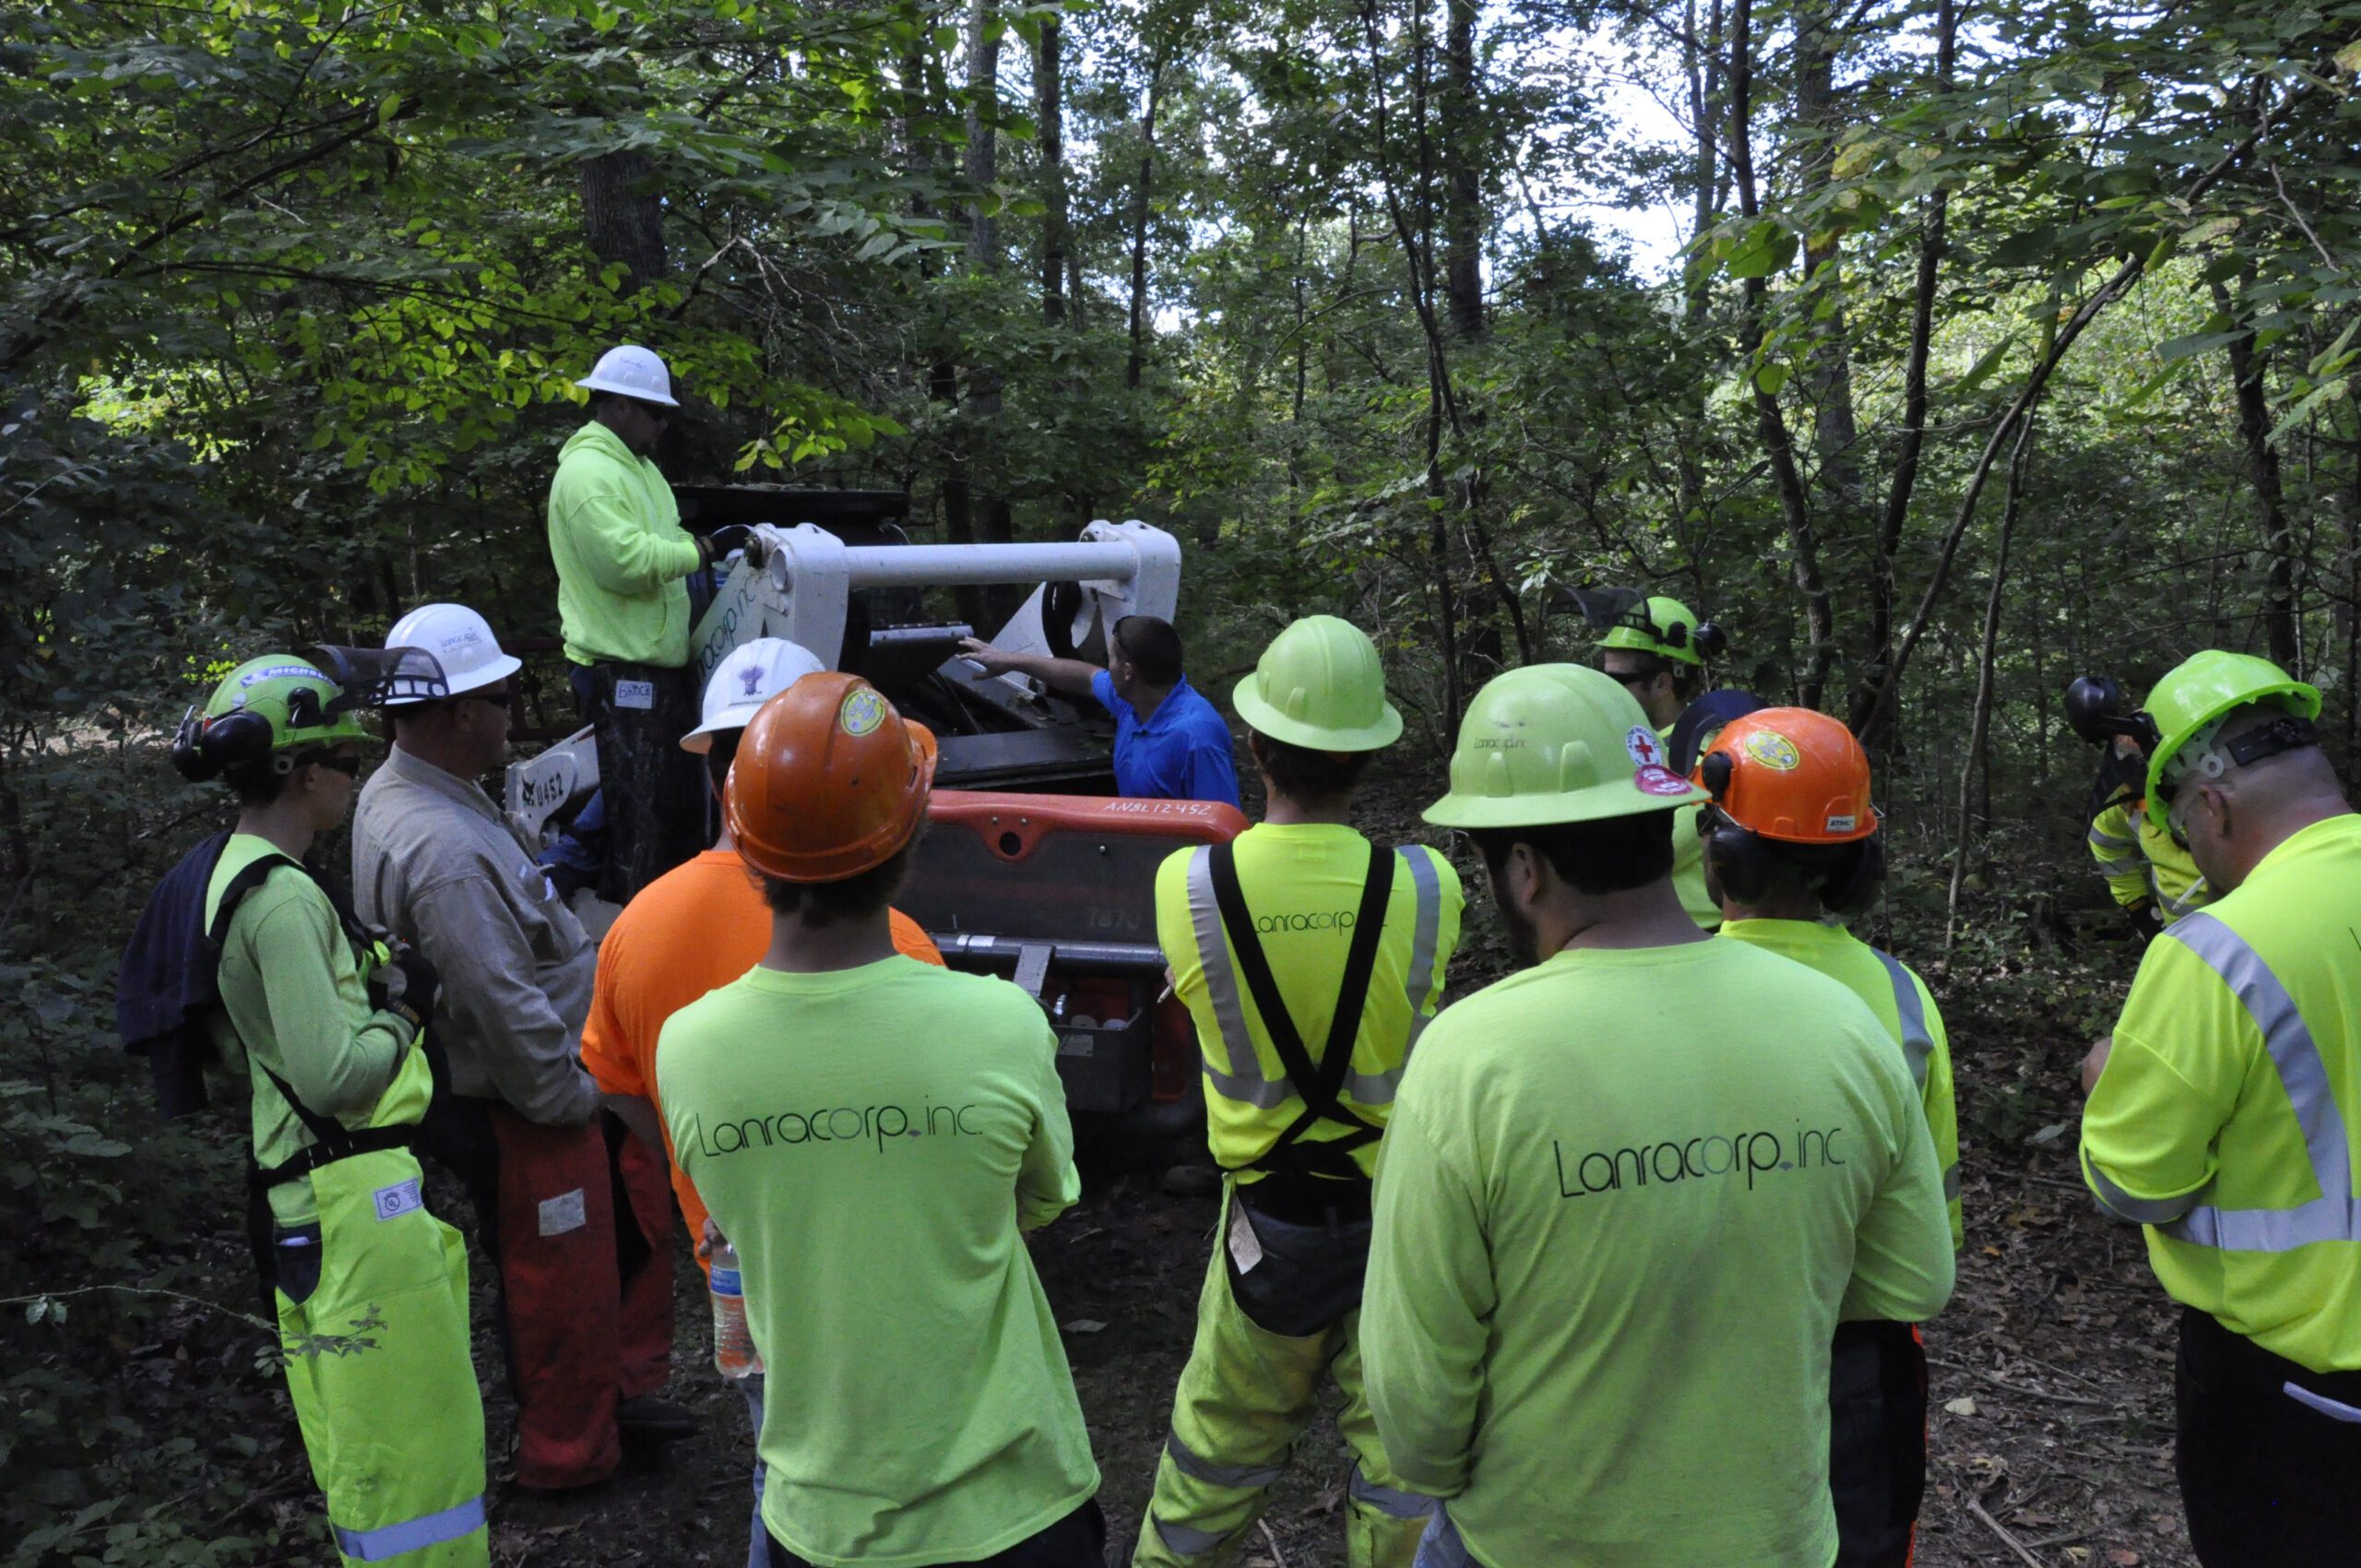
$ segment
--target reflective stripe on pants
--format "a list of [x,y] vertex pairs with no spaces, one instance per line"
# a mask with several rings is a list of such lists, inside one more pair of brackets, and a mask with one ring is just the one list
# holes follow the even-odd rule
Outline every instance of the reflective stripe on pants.
[[[321,1215],[317,1282],[299,1285],[300,1301],[281,1289],[273,1293],[288,1382],[307,1453],[340,1551],[347,1562],[392,1563],[400,1568],[482,1568],[490,1561],[484,1521],[484,1425],[470,1348],[465,1245],[458,1234],[418,1203],[419,1165],[409,1150],[395,1149],[348,1158],[322,1166],[308,1177]],[[317,1341],[355,1336],[372,1343],[340,1348]]]
[[1347,1554],[1352,1568],[1409,1568],[1433,1501],[1407,1490],[1391,1471],[1362,1390],[1357,1311],[1322,1335],[1299,1338],[1270,1334],[1251,1322],[1234,1302],[1217,1240],[1201,1295],[1195,1341],[1176,1392],[1171,1428],[1133,1558],[1135,1568],[1172,1568],[1213,1559],[1252,1527],[1267,1503],[1269,1487],[1284,1474],[1294,1446],[1316,1414],[1323,1372],[1331,1372],[1346,1396],[1337,1424],[1355,1458],[1347,1491]]

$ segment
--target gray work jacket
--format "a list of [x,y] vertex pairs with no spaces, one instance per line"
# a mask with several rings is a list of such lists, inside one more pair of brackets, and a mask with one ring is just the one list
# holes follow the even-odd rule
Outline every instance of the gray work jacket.
[[456,1092],[500,1100],[537,1124],[566,1125],[586,1123],[600,1103],[597,1088],[580,1062],[579,1033],[591,1003],[597,949],[516,834],[481,787],[395,747],[362,790],[353,827],[353,890],[358,914],[413,942],[439,973],[444,990],[432,1028],[447,1051]]

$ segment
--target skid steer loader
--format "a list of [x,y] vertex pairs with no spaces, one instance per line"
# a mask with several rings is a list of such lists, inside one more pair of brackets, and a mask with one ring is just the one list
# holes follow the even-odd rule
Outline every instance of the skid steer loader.
[[[1058,1064],[1080,1132],[1118,1141],[1141,1164],[1179,1158],[1203,1137],[1198,1049],[1185,1008],[1169,993],[1154,923],[1156,867],[1175,849],[1228,840],[1247,825],[1228,804],[1114,799],[1109,715],[1016,675],[989,676],[956,653],[971,625],[929,614],[946,588],[1030,585],[1031,594],[991,640],[1000,647],[1102,661],[1112,625],[1127,614],[1173,617],[1181,564],[1177,540],[1144,521],[1094,521],[1071,543],[916,544],[897,526],[908,500],[897,493],[731,487],[679,491],[685,525],[701,531],[736,521],[753,527],[754,541],[732,564],[692,636],[692,659],[701,683],[735,648],[761,636],[797,641],[831,667],[858,672],[936,733],[941,752],[929,823],[897,905],[929,930],[952,968],[1008,977],[1042,1004],[1059,1040]],[[596,746],[587,727],[507,769],[505,810],[534,843],[597,786]]]

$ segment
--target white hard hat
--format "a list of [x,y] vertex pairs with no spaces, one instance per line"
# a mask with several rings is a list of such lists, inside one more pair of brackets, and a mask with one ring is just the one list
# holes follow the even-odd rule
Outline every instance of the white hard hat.
[[714,732],[745,728],[766,702],[803,676],[823,671],[826,667],[804,647],[783,638],[754,638],[726,656],[708,681],[703,698],[703,723],[682,739],[682,749],[701,754],[709,752]]
[[625,344],[609,350],[599,359],[591,374],[573,384],[587,390],[606,392],[667,407],[679,407],[671,394],[670,377],[664,362],[655,352],[640,346]]
[[[521,668],[521,660],[503,651],[485,620],[474,610],[454,603],[430,603],[413,610],[399,620],[386,636],[386,647],[415,647],[431,654],[443,669],[449,695],[454,696],[500,682]],[[411,697],[387,701],[386,707],[411,706],[425,699]]]

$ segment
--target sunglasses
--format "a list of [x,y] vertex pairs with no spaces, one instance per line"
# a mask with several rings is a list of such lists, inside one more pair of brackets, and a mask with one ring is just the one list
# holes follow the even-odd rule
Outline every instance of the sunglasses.
[[513,692],[505,689],[497,691],[472,691],[460,694],[455,700],[480,702],[491,707],[505,709],[512,707],[514,695]]
[[674,410],[660,405],[633,399],[632,406],[661,424],[669,424],[671,421]]
[[318,754],[301,759],[300,765],[314,765],[329,768],[356,778],[363,763],[357,754]]

